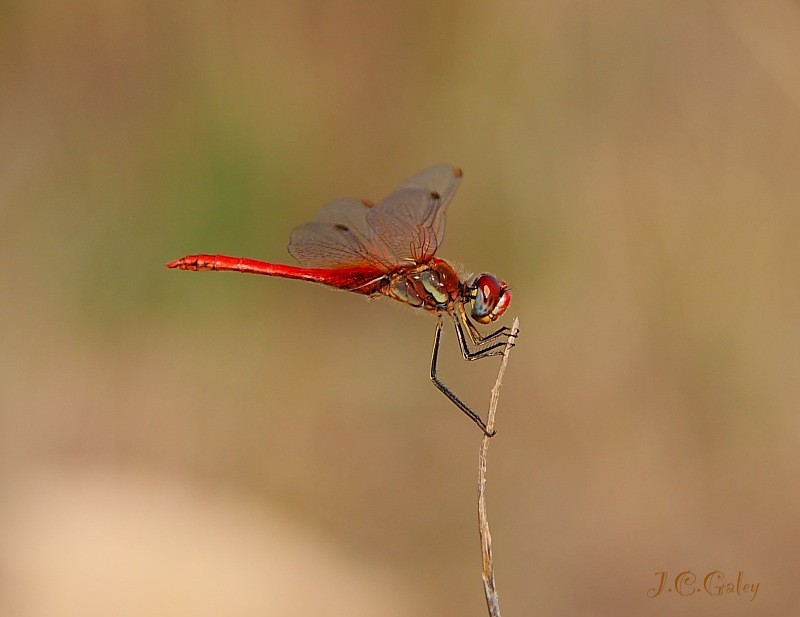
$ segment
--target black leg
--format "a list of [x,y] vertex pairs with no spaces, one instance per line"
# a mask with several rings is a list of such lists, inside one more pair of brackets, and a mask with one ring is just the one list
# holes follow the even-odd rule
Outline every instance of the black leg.
[[448,388],[438,379],[437,372],[438,353],[440,342],[442,326],[442,319],[441,314],[437,314],[437,322],[430,372],[430,379],[439,390],[446,396],[464,413],[474,422],[476,423],[487,436],[492,437],[496,431],[488,431],[485,424],[480,417],[465,404]]
[[457,315],[462,325],[466,326],[468,335],[473,346],[479,346],[492,340],[500,336],[510,334],[511,329],[507,326],[502,326],[497,330],[487,335],[482,335],[466,315],[464,303],[457,304]]
[[[455,326],[461,352],[464,358],[469,361],[500,355],[504,352],[498,349],[506,346],[506,341],[497,343],[481,349],[471,350],[464,332],[463,324],[471,325],[462,311],[457,314],[452,314]],[[473,344],[479,345],[490,341],[505,333],[505,329],[501,329],[491,335],[482,339],[480,343],[475,343],[473,339]]]
[[503,326],[497,330],[487,335],[482,335],[472,323],[465,315],[462,318],[462,322],[467,325],[468,331],[472,340],[473,344],[478,345],[488,342],[502,335],[510,332],[510,328],[507,326]]

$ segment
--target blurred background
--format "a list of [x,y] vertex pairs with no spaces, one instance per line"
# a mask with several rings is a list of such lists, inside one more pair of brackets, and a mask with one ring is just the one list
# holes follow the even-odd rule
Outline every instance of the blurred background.
[[[464,167],[464,179],[450,209],[442,256],[472,272],[489,271],[511,282],[514,300],[504,323],[519,315],[522,333],[507,370],[489,455],[488,504],[501,606],[506,615],[799,615],[800,493],[800,291],[800,6],[795,2],[418,2],[2,2],[0,26],[0,614],[15,617],[137,615],[485,615],[475,506],[480,432],[427,381],[435,320],[387,300],[372,300],[299,282],[238,275],[168,271],[162,265],[187,253],[214,252],[292,263],[285,249],[290,231],[335,196],[379,198],[426,165],[445,161]],[[477,409],[486,409],[498,362],[464,363],[448,329],[440,369],[443,380]],[[723,573],[727,582],[760,583],[758,593],[647,597],[647,590],[685,570]]]

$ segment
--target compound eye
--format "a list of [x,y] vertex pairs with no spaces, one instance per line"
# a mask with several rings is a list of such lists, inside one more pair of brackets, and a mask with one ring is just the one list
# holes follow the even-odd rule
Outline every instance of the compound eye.
[[471,314],[473,318],[479,323],[486,324],[491,322],[496,317],[493,312],[499,301],[503,291],[501,284],[495,277],[490,274],[481,274],[476,279],[473,285],[475,292]]

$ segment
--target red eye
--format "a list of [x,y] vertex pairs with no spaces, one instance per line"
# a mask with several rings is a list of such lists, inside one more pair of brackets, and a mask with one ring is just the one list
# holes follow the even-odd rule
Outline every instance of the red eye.
[[481,274],[476,279],[473,284],[475,291],[475,296],[473,300],[472,317],[480,323],[488,323],[493,320],[492,313],[500,300],[503,290],[502,286],[498,280],[490,274]]
[[478,276],[471,285],[473,292],[471,317],[480,324],[487,324],[494,321],[504,313],[511,301],[511,294],[505,281],[500,281],[491,274],[484,273]]
[[499,300],[491,315],[492,320],[494,320],[501,316],[509,306],[511,299],[511,294],[505,281],[500,281],[501,291]]

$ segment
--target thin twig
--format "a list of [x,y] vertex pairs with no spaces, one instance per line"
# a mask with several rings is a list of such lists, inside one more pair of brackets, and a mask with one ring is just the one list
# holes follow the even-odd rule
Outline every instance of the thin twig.
[[[489,437],[484,435],[481,444],[479,455],[479,475],[478,498],[479,529],[482,557],[482,575],[486,600],[490,617],[500,617],[499,601],[495,584],[492,555],[492,547],[491,538],[486,511],[485,494],[487,455]],[[493,432],[496,409],[499,398],[499,391],[508,361],[510,350],[519,331],[519,319],[515,318],[505,347],[496,382],[492,390],[486,425],[489,433]]]

